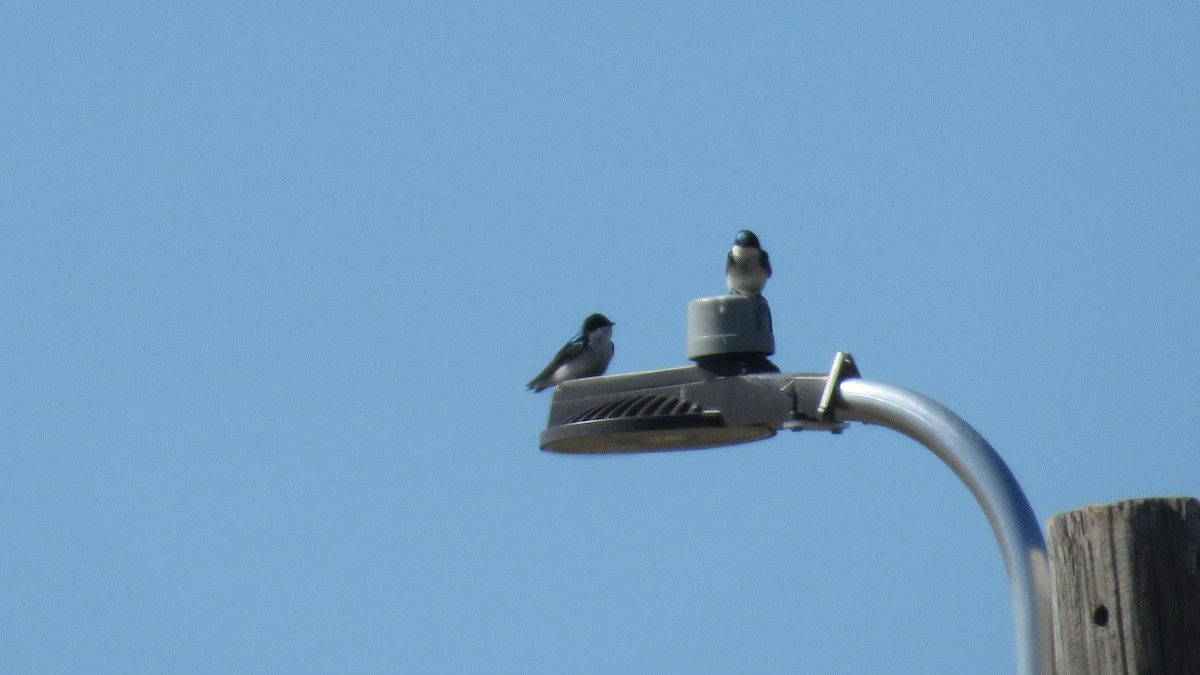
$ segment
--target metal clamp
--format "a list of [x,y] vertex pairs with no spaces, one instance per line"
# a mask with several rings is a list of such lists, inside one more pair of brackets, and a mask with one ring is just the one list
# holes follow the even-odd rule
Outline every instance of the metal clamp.
[[795,380],[784,387],[783,391],[790,394],[793,399],[792,419],[784,422],[781,428],[794,431],[810,430],[821,431],[828,431],[834,434],[841,434],[850,424],[832,419],[831,411],[838,386],[843,380],[862,377],[851,353],[847,352],[838,352],[835,356],[815,409],[811,412],[805,411],[801,403]]

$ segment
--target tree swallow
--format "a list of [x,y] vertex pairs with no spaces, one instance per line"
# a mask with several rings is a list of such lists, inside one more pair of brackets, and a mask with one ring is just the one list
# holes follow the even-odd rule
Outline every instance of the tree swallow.
[[604,373],[614,353],[614,345],[611,340],[612,328],[615,324],[602,314],[594,313],[586,318],[579,333],[564,345],[546,367],[527,384],[527,389],[532,389],[535,393],[573,379],[600,375]]
[[727,256],[726,267],[726,281],[731,292],[742,295],[755,296],[760,294],[772,272],[767,252],[761,249],[757,236],[750,230],[740,230],[735,237],[735,242]]

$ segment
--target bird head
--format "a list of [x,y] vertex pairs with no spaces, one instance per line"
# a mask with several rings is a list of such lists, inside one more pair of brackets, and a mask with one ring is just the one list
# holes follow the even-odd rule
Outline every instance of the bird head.
[[599,313],[594,313],[587,317],[583,323],[582,334],[586,335],[597,329],[607,326],[616,325],[604,315]]
[[752,231],[743,229],[739,231],[735,237],[735,244],[742,247],[751,248],[760,248],[760,244],[758,238]]

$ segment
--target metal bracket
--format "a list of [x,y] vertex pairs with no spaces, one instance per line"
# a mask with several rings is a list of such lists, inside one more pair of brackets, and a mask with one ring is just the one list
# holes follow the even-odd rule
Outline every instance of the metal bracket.
[[783,429],[798,431],[807,430],[828,431],[834,434],[840,434],[848,427],[849,423],[832,420],[831,411],[839,382],[846,379],[862,377],[851,353],[847,352],[838,352],[835,356],[814,413],[802,411],[794,382],[783,389],[792,395],[794,404],[791,420],[784,422]]

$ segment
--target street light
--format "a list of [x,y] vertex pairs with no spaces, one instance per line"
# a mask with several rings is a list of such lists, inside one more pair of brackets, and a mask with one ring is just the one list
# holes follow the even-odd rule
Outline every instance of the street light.
[[764,298],[732,295],[693,300],[689,305],[687,355],[696,365],[575,380],[561,384],[554,391],[547,428],[541,435],[540,448],[556,453],[607,454],[688,450],[744,443],[772,437],[780,430],[821,430],[839,434],[853,421],[879,425],[907,435],[935,453],[965,483],[983,509],[1002,550],[1014,609],[1018,671],[1023,675],[1054,675],[1053,635],[1048,561],[1042,532],[1028,500],[1002,458],[980,434],[953,412],[928,397],[902,387],[863,379],[851,354],[839,351],[826,373],[782,373],[767,357],[775,352],[770,310]]

